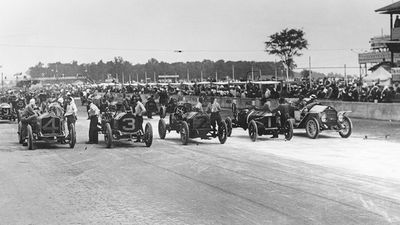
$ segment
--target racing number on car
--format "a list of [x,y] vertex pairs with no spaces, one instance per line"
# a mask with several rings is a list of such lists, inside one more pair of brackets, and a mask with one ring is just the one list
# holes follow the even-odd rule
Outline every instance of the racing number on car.
[[122,120],[123,124],[122,129],[124,129],[126,131],[132,131],[136,128],[134,126],[135,124],[135,119],[133,118],[125,118]]
[[47,132],[56,133],[58,131],[58,127],[57,127],[55,122],[55,118],[50,118],[52,119],[49,119],[47,123],[45,123],[42,127],[43,130]]
[[17,105],[19,108],[23,108],[24,106],[24,102],[20,101],[18,101]]

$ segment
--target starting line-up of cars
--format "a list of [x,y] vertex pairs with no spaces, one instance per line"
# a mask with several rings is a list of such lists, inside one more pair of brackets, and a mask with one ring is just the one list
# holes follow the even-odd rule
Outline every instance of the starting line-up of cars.
[[[235,103],[232,104],[232,117],[228,117],[220,122],[216,131],[212,129],[210,116],[206,113],[194,109],[190,103],[180,103],[175,105],[161,106],[159,111],[160,117],[158,124],[158,131],[160,139],[165,139],[167,132],[175,131],[180,134],[181,143],[186,145],[190,139],[196,138],[205,139],[217,138],[221,144],[225,143],[227,138],[231,136],[233,128],[241,128],[248,131],[248,135],[252,141],[256,141],[259,136],[272,134],[274,138],[280,135],[284,135],[285,140],[291,140],[293,136],[293,129],[305,129],[307,136],[313,139],[317,138],[321,131],[326,130],[336,130],[342,138],[348,138],[352,132],[352,124],[347,111],[337,111],[332,107],[319,104],[315,104],[311,106],[306,110],[291,110],[288,114],[284,115],[279,112],[273,112],[252,107],[238,110]],[[66,132],[64,117],[61,115],[57,115],[55,110],[49,110],[49,112],[41,115],[37,118],[36,123],[28,123],[26,138],[22,133],[22,125],[20,120],[18,123],[18,139],[19,143],[23,143],[27,139],[28,149],[34,149],[34,145],[38,142],[69,144],[70,148],[74,148],[76,141],[76,132],[74,123],[70,124]],[[136,142],[144,143],[148,148],[152,145],[153,137],[153,130],[151,125],[148,121],[145,125],[144,130],[137,127],[135,122],[136,118],[132,111],[118,112],[108,110],[102,114],[101,124],[98,130],[99,133],[104,135],[104,139],[106,147],[110,148],[115,140],[136,140]],[[9,108],[2,104],[0,107],[0,119],[15,120],[16,117]],[[165,121],[168,112],[168,122]]]

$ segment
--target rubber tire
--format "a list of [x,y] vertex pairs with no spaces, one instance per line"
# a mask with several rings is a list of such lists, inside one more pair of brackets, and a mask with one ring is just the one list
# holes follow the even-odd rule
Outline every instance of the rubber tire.
[[160,118],[158,125],[158,131],[160,139],[165,139],[166,135],[166,129],[167,129],[165,120],[161,119]]
[[226,142],[228,133],[228,128],[226,123],[224,122],[226,121],[221,121],[221,122],[218,127],[218,138],[220,143],[223,144]]
[[258,128],[256,122],[253,120],[251,120],[249,124],[248,129],[250,139],[254,142],[257,141],[258,133]]
[[34,149],[33,142],[33,133],[31,125],[28,124],[27,127],[28,138],[27,140],[28,144],[28,148],[29,150],[33,150]]
[[22,122],[19,122],[18,125],[18,138],[19,144],[23,144],[24,140],[24,138],[22,136]]
[[293,135],[293,126],[294,128],[292,120],[289,120],[289,118],[286,122],[285,127],[284,131],[285,130],[284,136],[285,134],[285,140],[289,141],[290,140],[292,139]]
[[69,131],[70,137],[69,146],[70,148],[74,148],[74,147],[76,143],[76,132],[75,125],[72,123],[71,122]]
[[112,134],[112,130],[110,125],[111,124],[107,123],[105,125],[105,131],[104,138],[106,145],[107,148],[111,148],[113,140]]
[[164,119],[166,116],[166,107],[165,106],[161,106],[160,109],[160,118]]
[[150,147],[152,145],[153,137],[153,130],[151,125],[148,121],[145,126],[144,138],[143,139],[145,143],[146,147]]
[[181,140],[183,145],[187,145],[188,144],[189,136],[189,129],[188,125],[186,121],[184,121],[181,123],[180,132]]
[[[312,117],[313,118],[311,118],[306,122],[305,127],[306,132],[308,137],[312,139],[316,139],[318,137],[320,130],[320,128],[319,123],[317,119]],[[310,126],[314,126],[316,129],[315,133],[313,134],[310,132],[309,127]]]
[[227,136],[230,137],[232,133],[232,119],[229,117],[228,116],[225,120],[225,122],[227,126]]
[[351,136],[352,132],[352,126],[353,128],[352,122],[349,117],[345,116],[343,117],[343,121],[347,121],[349,125],[349,129],[348,127],[349,130],[347,134],[344,134],[341,129],[341,131],[339,131],[339,135],[343,138],[347,138]]

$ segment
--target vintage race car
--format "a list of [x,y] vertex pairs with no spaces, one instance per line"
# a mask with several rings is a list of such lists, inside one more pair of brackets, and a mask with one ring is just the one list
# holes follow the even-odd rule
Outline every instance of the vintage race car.
[[149,119],[151,119],[153,114],[154,113],[158,113],[158,110],[157,105],[154,99],[153,98],[149,98],[145,104],[146,114]]
[[15,121],[17,119],[17,115],[12,108],[12,106],[10,104],[6,103],[1,103],[0,106],[0,120],[6,120]]
[[233,118],[232,119],[228,117],[225,121],[228,127],[228,135],[230,136],[232,132],[232,128],[242,127],[244,130],[248,130],[249,136],[252,141],[256,141],[259,136],[271,134],[274,135],[283,134],[286,140],[291,140],[293,136],[293,119],[287,118],[279,113],[280,112],[274,113],[254,108],[248,108],[237,110],[236,104],[234,102],[232,105]]
[[169,132],[173,130],[180,134],[182,143],[185,145],[188,143],[189,138],[198,138],[205,139],[214,138],[218,137],[220,143],[223,144],[227,141],[227,131],[228,129],[225,121],[221,121],[218,127],[217,133],[213,132],[210,122],[210,118],[208,114],[201,112],[194,111],[190,103],[179,104],[175,109],[174,112],[170,114],[169,119],[168,125],[163,118],[160,118],[158,128],[159,135],[161,139],[165,139],[167,130]]
[[[27,121],[27,137],[22,136],[22,121],[18,122],[18,135],[19,143],[23,143],[26,137],[28,144],[28,149],[33,151],[35,143],[39,142],[52,143],[65,144],[69,144],[70,149],[75,147],[76,141],[76,136],[75,125],[72,123],[68,129],[68,131],[65,131],[64,117],[56,115],[52,112],[49,113],[45,113],[39,116],[35,120],[31,121]],[[25,117],[20,120],[26,120]]]
[[114,140],[123,140],[123,139],[131,141],[134,139],[138,139],[148,147],[150,147],[152,143],[153,137],[152,125],[148,122],[145,126],[144,133],[136,124],[136,118],[130,110],[126,112],[115,112],[108,110],[104,114],[103,112],[101,123],[102,124],[100,132],[103,134],[107,149],[111,147]]
[[347,116],[351,111],[336,111],[333,107],[319,104],[314,104],[299,110],[293,110],[293,114],[291,116],[295,119],[294,128],[297,129],[305,129],[307,136],[313,139],[317,138],[320,132],[324,130],[332,130],[337,131],[342,138],[348,138],[352,133],[352,128],[353,126],[350,118]]

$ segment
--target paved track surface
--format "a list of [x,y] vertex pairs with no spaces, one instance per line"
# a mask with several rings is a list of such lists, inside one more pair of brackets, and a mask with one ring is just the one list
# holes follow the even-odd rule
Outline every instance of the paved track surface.
[[222,146],[217,139],[207,140],[194,139],[186,146],[182,146],[178,134],[174,132],[167,134],[166,140],[160,140],[157,131],[158,116],[152,119],[154,142],[149,149],[141,143],[115,143],[113,148],[106,149],[101,135],[99,145],[86,145],[89,122],[81,112],[77,123],[78,143],[74,149],[69,149],[67,145],[38,145],[36,150],[30,151],[17,143],[16,124],[0,123],[0,224],[240,224],[400,224],[400,147],[395,134],[386,140],[385,135],[389,128],[398,131],[400,124],[381,125],[372,121],[354,120],[355,134],[348,139],[343,139],[335,132],[323,132],[319,139],[313,140],[307,138],[303,130],[297,131],[292,141],[286,141],[281,137],[277,139],[262,136],[254,143],[250,141],[246,131],[234,128],[232,137]]

